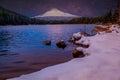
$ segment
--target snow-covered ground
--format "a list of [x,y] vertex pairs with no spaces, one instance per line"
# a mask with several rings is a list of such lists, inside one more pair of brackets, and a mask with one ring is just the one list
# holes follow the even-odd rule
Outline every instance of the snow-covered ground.
[[[100,33],[94,36],[88,37],[82,37],[85,38],[80,40],[86,41],[88,42],[85,42],[90,44],[90,47],[86,49],[84,49],[85,52],[89,54],[89,55],[82,58],[76,58],[68,62],[53,66],[49,67],[39,71],[29,74],[20,76],[20,77],[9,79],[7,80],[120,80],[120,29],[117,28],[120,26],[116,25],[115,25],[110,28],[112,32],[113,33]],[[81,49],[79,46],[77,49]],[[118,27],[113,27],[116,26]],[[80,42],[82,41],[77,41]]]

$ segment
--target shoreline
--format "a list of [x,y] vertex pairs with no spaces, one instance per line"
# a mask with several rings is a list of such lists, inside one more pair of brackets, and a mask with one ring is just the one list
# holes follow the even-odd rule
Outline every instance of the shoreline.
[[[5,65],[2,69],[1,67],[0,73],[1,77],[0,75],[0,80],[5,80],[9,78],[17,77],[24,74],[28,74],[42,69],[48,67],[59,64],[66,62],[72,59],[72,55],[70,54],[66,54],[66,52],[67,52],[70,53],[70,51],[65,51],[65,52],[56,54],[57,53],[52,53],[52,56],[51,53],[45,53],[41,54],[39,52],[39,51],[33,54],[33,52],[30,51],[28,52],[29,53],[23,52],[22,54],[14,55],[17,56],[19,55],[20,57],[24,56],[25,61],[24,59],[22,62],[21,57],[19,61],[19,57],[17,61],[14,61],[10,64],[6,64],[6,67]],[[31,52],[30,54],[29,52]],[[38,55],[37,53],[38,53],[39,53]],[[36,53],[37,55],[36,57]],[[29,57],[28,55],[29,54]],[[28,59],[30,60],[27,60]]]

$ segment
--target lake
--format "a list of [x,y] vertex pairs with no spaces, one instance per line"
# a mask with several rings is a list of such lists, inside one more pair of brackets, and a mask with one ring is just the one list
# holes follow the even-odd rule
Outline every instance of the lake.
[[[92,31],[92,30],[95,26],[95,24],[74,24],[72,25],[66,24],[64,25],[35,25],[11,26],[0,26],[0,76],[0,80],[4,80],[7,78],[18,76],[22,74],[24,74],[39,70],[49,66],[68,61],[72,59],[72,51],[76,46],[68,42],[69,38],[73,35],[71,34],[82,31],[85,31],[90,34],[94,34]],[[55,43],[60,40],[64,40],[66,42],[67,46],[65,49],[58,48]],[[44,40],[45,42],[47,40],[51,40],[52,44],[49,46],[43,44]]]

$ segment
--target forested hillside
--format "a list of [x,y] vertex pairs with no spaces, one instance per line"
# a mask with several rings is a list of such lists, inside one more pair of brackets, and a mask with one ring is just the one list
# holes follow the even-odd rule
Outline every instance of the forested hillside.
[[0,25],[12,25],[10,24],[15,25],[23,24],[27,24],[31,21],[30,20],[29,18],[19,14],[6,9],[2,7],[0,7]]

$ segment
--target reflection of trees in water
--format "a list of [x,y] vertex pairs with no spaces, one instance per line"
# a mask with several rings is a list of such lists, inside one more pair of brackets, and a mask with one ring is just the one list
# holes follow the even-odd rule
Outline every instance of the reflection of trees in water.
[[4,48],[9,46],[11,37],[10,32],[9,32],[6,30],[1,30],[0,33],[0,49]]

